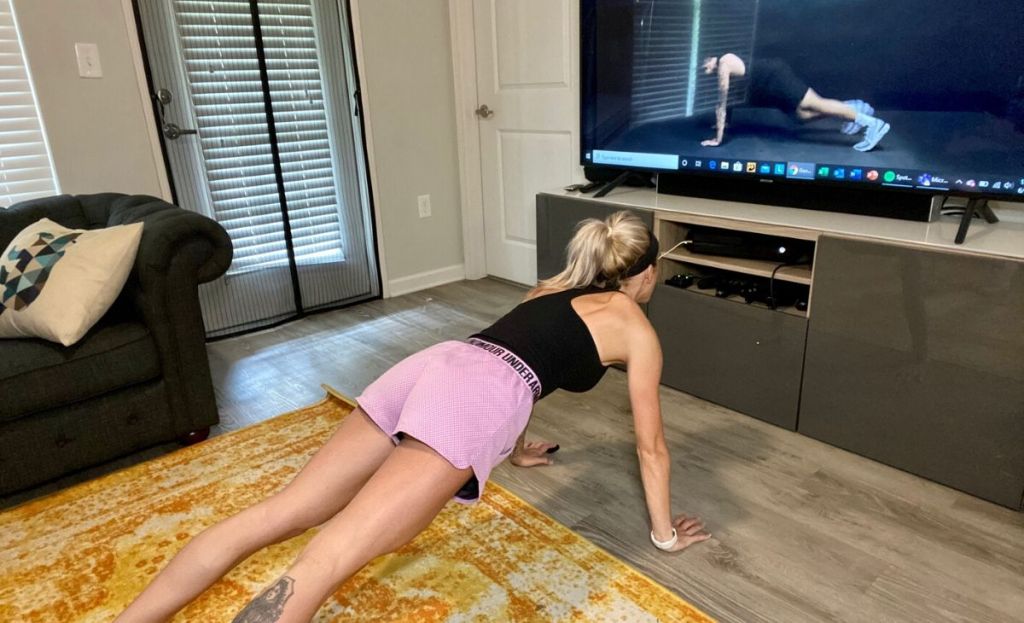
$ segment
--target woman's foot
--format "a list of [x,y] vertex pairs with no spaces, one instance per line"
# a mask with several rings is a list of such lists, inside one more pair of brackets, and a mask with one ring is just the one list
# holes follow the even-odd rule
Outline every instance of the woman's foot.
[[854,149],[860,152],[867,152],[873,150],[891,129],[889,124],[880,119],[863,115],[858,115],[858,122],[864,121],[863,124],[866,128],[863,140],[854,146]]
[[[863,114],[869,116],[874,116],[875,110],[871,105],[861,100],[848,100],[843,103],[852,108],[859,114]],[[841,130],[843,134],[853,136],[859,134],[866,128],[856,121],[848,121],[843,125]]]

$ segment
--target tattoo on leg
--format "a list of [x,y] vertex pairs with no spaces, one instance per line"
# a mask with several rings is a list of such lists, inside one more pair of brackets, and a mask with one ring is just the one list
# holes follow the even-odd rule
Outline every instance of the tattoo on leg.
[[288,576],[282,576],[278,581],[269,587],[254,599],[233,619],[232,623],[273,623],[279,620],[287,601],[293,594],[294,579]]

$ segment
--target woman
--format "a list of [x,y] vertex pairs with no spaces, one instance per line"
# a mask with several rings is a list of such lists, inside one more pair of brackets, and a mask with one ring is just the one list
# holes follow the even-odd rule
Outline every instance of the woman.
[[308,622],[336,587],[374,558],[399,548],[424,530],[451,497],[468,503],[477,500],[493,467],[509,456],[517,466],[545,465],[556,445],[523,442],[533,403],[558,388],[583,392],[595,386],[610,363],[626,364],[644,490],[651,521],[652,544],[666,551],[677,551],[709,537],[698,518],[671,517],[669,486],[670,459],[663,434],[658,393],[662,360],[658,338],[639,305],[650,300],[656,280],[657,239],[635,215],[622,211],[604,220],[582,221],[569,245],[566,270],[531,291],[524,302],[488,328],[464,342],[446,341],[406,358],[381,376],[356,400],[359,404],[290,484],[280,492],[197,535],[116,621],[123,623],[166,620],[254,551],[324,524],[286,573],[247,606],[234,621]]

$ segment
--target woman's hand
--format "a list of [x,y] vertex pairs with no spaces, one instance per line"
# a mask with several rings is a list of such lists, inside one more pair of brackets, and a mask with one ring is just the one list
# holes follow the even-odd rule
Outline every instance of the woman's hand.
[[707,540],[711,538],[711,534],[705,530],[703,521],[699,517],[682,514],[673,519],[672,523],[677,533],[677,542],[671,549],[663,551],[673,552],[682,550],[694,544]]
[[529,467],[541,465],[550,465],[554,461],[548,456],[559,449],[559,445],[546,442],[535,441],[524,444],[521,450],[513,453],[510,458],[512,464],[521,467]]
[[713,139],[708,139],[701,142],[701,145],[707,147],[717,147],[721,145],[721,140],[716,138],[711,138]]

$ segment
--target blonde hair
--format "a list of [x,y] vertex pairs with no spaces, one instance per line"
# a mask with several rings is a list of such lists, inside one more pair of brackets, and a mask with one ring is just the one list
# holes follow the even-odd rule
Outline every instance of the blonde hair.
[[594,286],[611,289],[618,289],[627,272],[645,253],[651,242],[649,230],[639,217],[628,211],[619,211],[602,220],[592,218],[584,220],[577,225],[574,235],[566,247],[567,264],[562,272],[537,284],[539,288],[563,290]]

